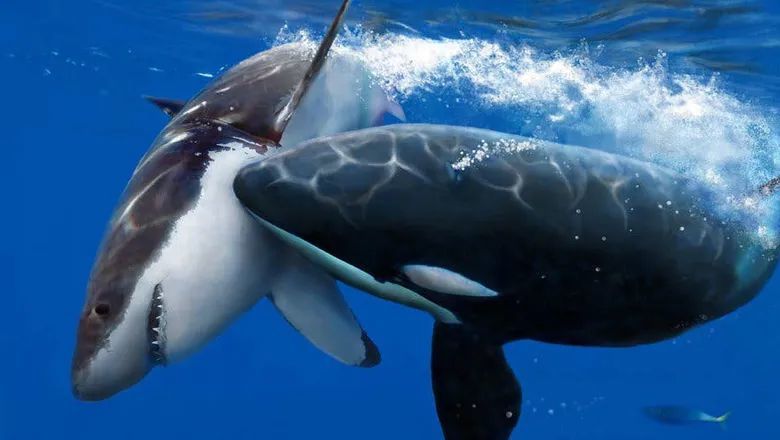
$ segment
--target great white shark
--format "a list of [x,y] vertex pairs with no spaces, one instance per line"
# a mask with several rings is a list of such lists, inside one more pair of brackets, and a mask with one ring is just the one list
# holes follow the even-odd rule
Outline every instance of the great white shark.
[[[662,167],[615,154],[474,128],[417,124],[401,124],[337,134],[313,140],[271,158],[244,166],[233,182],[238,198],[262,224],[308,259],[341,280],[373,295],[428,311],[435,319],[431,367],[438,414],[446,439],[507,440],[519,419],[522,391],[504,356],[503,344],[521,339],[580,346],[625,347],[662,341],[726,315],[754,299],[775,270],[780,250],[744,224],[724,216],[709,185]],[[777,179],[753,191],[755,197],[769,197],[779,184]]]
[[265,51],[235,66],[186,103],[158,98],[150,99],[172,117],[135,170],[113,215],[89,280],[86,299],[80,319],[72,368],[73,395],[82,400],[102,400],[140,381],[153,367],[181,360],[205,344],[266,295],[288,322],[320,349],[348,365],[372,366],[380,362],[379,354],[342,297],[331,275],[304,259],[254,221],[235,198],[232,189],[234,175],[245,164],[273,155],[281,144],[293,147],[307,138],[369,126],[386,110],[402,117],[402,113],[369,78],[365,66],[345,56],[326,57],[349,2],[345,0],[319,49],[291,43]]

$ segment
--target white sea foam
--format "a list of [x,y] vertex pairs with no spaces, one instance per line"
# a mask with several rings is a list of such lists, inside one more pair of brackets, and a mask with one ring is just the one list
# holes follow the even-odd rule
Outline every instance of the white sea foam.
[[452,164],[453,170],[463,170],[490,157],[492,155],[513,154],[525,150],[531,150],[536,148],[538,140],[530,139],[525,141],[521,141],[511,138],[507,138],[489,142],[483,140],[468,153],[463,152],[459,160]]
[[[335,50],[352,53],[367,63],[379,84],[402,103],[446,100],[449,105],[499,114],[503,124],[483,127],[614,152],[661,165],[708,184],[719,196],[717,202],[724,216],[744,222],[763,237],[774,237],[778,229],[774,208],[780,204],[776,197],[760,197],[756,190],[764,183],[780,174],[780,138],[775,114],[740,98],[720,84],[717,76],[703,78],[670,72],[666,65],[666,55],[660,52],[653,62],[639,61],[636,66],[618,68],[601,65],[586,47],[568,54],[541,52],[527,45],[509,46],[483,39],[434,39],[395,34],[377,35],[359,32],[346,32],[339,40]],[[293,41],[316,42],[306,32],[292,33],[283,28],[277,39],[279,43]],[[445,114],[447,124],[475,125],[456,110]],[[418,113],[411,122],[428,122],[422,113]]]

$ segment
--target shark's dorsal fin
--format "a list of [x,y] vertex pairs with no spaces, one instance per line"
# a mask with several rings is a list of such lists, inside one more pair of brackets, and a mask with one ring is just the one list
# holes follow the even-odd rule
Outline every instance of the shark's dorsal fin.
[[294,90],[289,101],[280,109],[275,118],[272,131],[270,135],[272,141],[279,142],[288,123],[309,87],[314,80],[324,64],[330,49],[340,27],[351,0],[344,0],[328,31],[318,49],[312,62],[301,81]]
[[181,100],[162,98],[145,95],[143,98],[155,105],[167,115],[171,117],[175,116],[181,109],[185,106],[186,102]]

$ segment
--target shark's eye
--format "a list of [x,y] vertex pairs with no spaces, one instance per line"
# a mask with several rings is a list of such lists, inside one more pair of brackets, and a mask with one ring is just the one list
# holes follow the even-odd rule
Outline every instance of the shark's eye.
[[108,304],[103,303],[96,305],[94,308],[94,313],[98,315],[99,316],[105,316],[109,314],[110,310],[110,308]]

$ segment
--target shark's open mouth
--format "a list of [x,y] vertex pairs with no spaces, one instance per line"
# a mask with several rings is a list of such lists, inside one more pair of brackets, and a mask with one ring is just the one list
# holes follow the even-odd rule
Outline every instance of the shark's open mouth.
[[165,355],[165,311],[163,297],[163,290],[160,282],[155,286],[148,317],[147,332],[149,343],[149,353],[152,360],[156,365],[165,365],[167,362]]

